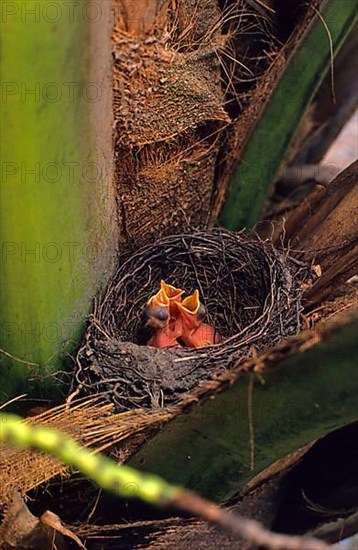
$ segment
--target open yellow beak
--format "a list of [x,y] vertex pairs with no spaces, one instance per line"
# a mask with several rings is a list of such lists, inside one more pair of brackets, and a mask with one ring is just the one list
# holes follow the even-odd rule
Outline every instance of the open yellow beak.
[[181,304],[181,308],[180,308],[182,311],[192,315],[196,315],[200,308],[199,291],[195,290],[193,294],[187,297],[183,300]]
[[202,324],[203,319],[205,315],[205,308],[201,303],[199,299],[199,291],[195,290],[193,294],[185,298],[181,303],[177,303],[177,307],[180,313],[182,319],[186,328],[190,331],[195,329]]
[[159,291],[148,300],[147,305],[150,306],[157,307],[155,306],[168,307],[170,303],[168,295],[164,292],[162,288]]
[[184,295],[184,290],[180,289],[168,284],[163,280],[161,280],[161,291],[166,294],[166,295],[170,301],[181,301],[181,297],[183,293]]

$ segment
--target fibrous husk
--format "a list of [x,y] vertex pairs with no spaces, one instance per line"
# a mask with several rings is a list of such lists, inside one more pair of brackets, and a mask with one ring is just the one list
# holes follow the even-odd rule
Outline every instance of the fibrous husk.
[[257,77],[271,61],[269,53],[276,49],[276,42],[272,36],[275,14],[270,1],[260,2],[243,0],[239,2],[210,0],[183,0],[147,1],[115,0],[115,23],[112,42],[114,63],[114,136],[118,209],[123,229],[122,240],[137,247],[154,240],[158,236],[178,233],[189,224],[194,227],[207,227],[213,211],[218,209],[217,174],[222,171],[223,158],[228,148],[228,131],[246,103],[249,90],[255,87]]
[[[102,393],[115,403],[118,410],[125,410],[134,407],[156,407],[178,402],[184,394],[196,388],[200,382],[209,380],[238,363],[243,357],[265,349],[285,337],[296,333],[299,329],[300,300],[302,292],[297,267],[286,253],[276,250],[270,241],[263,241],[254,235],[230,232],[220,229],[209,231],[202,230],[163,238],[127,257],[121,258],[120,264],[101,301],[96,307],[77,358],[76,379],[86,393]],[[196,287],[207,310],[207,321],[220,332],[224,339],[222,344],[196,349],[157,349],[145,345],[150,335],[144,328],[143,311],[149,297],[158,290],[161,278],[191,294]]]

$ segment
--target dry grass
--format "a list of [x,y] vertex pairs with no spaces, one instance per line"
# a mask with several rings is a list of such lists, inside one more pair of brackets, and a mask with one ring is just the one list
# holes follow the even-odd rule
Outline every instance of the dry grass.
[[[134,438],[140,434],[149,427],[168,420],[174,414],[165,410],[155,411],[134,411],[114,415],[113,406],[95,397],[90,399],[81,399],[59,406],[27,420],[30,423],[41,423],[64,431],[87,447],[92,447],[95,452],[100,452],[119,444],[130,436]],[[31,451],[20,451],[9,446],[1,445],[0,477],[2,481],[0,485],[0,511],[9,502],[15,489],[24,494],[44,483],[56,476],[68,477],[70,473],[64,465],[47,455]]]

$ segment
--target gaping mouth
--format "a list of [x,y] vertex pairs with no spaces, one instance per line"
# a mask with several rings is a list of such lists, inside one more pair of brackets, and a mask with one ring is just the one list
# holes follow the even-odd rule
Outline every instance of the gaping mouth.
[[166,294],[166,295],[170,301],[181,301],[181,297],[184,293],[184,290],[180,289],[168,284],[163,280],[161,280],[161,291]]
[[145,311],[145,315],[147,319],[146,326],[150,326],[154,328],[162,328],[166,326],[169,322],[170,316],[170,302],[167,294],[161,289],[147,301],[147,305]]

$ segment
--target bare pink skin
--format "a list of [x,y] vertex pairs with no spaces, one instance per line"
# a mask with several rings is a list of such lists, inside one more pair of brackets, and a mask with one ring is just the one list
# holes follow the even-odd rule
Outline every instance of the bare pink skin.
[[148,346],[159,348],[179,348],[181,347],[172,331],[168,327],[163,329],[158,329],[152,336],[147,343]]
[[186,331],[181,337],[186,346],[194,348],[199,348],[215,344],[218,344],[222,342],[222,338],[220,334],[210,325],[203,323],[200,326],[191,331]]
[[[167,284],[162,279],[160,291],[149,300],[146,311],[148,318],[147,325],[157,330],[146,344],[152,346],[162,348],[176,348],[181,347],[177,340],[182,334],[182,321],[176,303],[181,301],[181,297],[184,291]],[[159,315],[163,310],[167,312],[167,319],[162,320]]]

